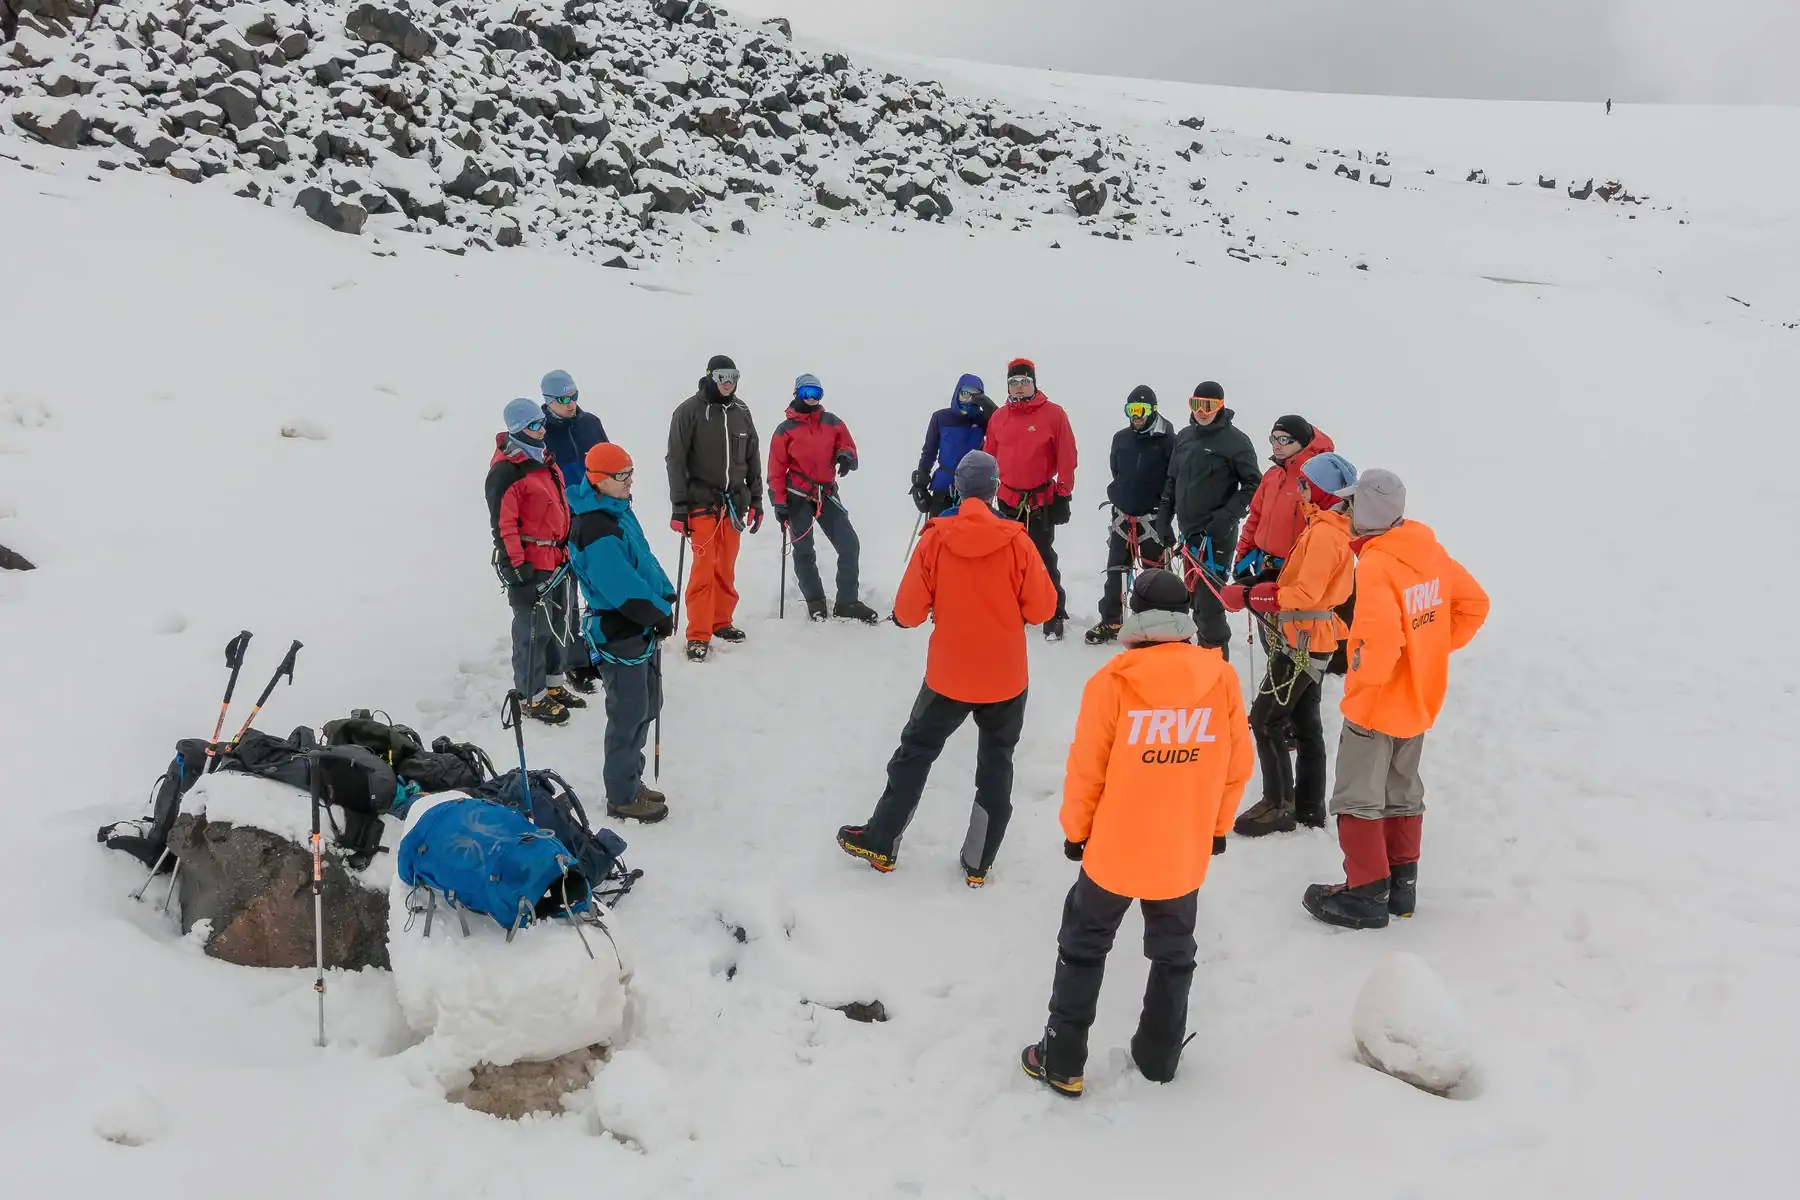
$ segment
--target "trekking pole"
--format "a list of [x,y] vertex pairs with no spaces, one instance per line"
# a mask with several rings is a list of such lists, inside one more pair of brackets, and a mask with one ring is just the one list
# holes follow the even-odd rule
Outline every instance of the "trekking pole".
[[503,728],[510,724],[515,733],[519,762],[521,792],[525,813],[529,818],[531,811],[531,799],[522,728],[522,695],[516,688],[507,693],[503,710]]
[[781,555],[780,579],[780,595],[778,605],[778,619],[785,619],[785,583],[789,544],[788,533],[784,525]]
[[903,567],[909,564],[912,551],[926,517],[926,512],[920,512],[908,543],[903,561]]
[[[292,684],[297,654],[302,648],[302,642],[296,638],[292,643],[286,654],[268,683],[263,690],[242,726],[231,741],[234,747],[251,727],[256,717],[284,675]],[[218,762],[217,757],[212,757],[209,763],[210,770],[216,770]]]
[[322,1048],[326,1045],[325,1016],[325,996],[326,986],[323,953],[322,898],[322,845],[320,815],[320,790],[322,774],[315,758],[310,781],[311,803],[311,825],[310,844],[312,860],[312,888],[315,943],[316,974],[314,989],[318,998],[318,1033],[316,1045]]
[[[214,730],[208,744],[206,759],[200,773],[210,769],[241,668],[245,651],[253,635],[250,631],[245,630],[228,642],[225,648],[225,661],[230,673]],[[165,846],[142,886],[130,895],[133,900],[141,903],[148,888],[172,852]],[[166,898],[163,907],[167,908],[169,902]],[[172,896],[174,879],[169,890]]]
[[660,639],[656,645],[652,662],[652,670],[657,679],[658,691],[658,700],[657,711],[654,721],[653,750],[653,781],[660,781],[660,739],[662,720],[661,704],[662,672],[662,649]]

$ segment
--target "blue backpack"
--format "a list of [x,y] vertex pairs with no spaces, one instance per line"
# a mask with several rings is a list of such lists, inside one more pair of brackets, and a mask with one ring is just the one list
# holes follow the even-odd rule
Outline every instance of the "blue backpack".
[[539,828],[551,832],[565,846],[588,883],[595,898],[610,906],[630,890],[642,871],[627,870],[622,859],[627,844],[611,829],[592,827],[578,796],[555,771],[530,770],[529,809],[520,784],[520,771],[512,770],[471,789],[471,794],[522,810]]
[[517,808],[479,798],[442,801],[420,816],[401,841],[396,865],[400,880],[410,887],[428,889],[452,907],[470,909],[490,916],[511,933],[521,926],[554,916],[584,912],[590,904],[590,885],[575,858],[552,831],[538,827]]

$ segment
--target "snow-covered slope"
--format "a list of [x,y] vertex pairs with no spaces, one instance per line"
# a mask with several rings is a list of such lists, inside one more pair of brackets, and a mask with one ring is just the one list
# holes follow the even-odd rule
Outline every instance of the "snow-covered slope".
[[[1202,196],[1281,254],[1208,232],[1114,243],[1043,213],[1024,232],[977,236],[953,223],[812,228],[765,213],[746,237],[631,274],[537,248],[451,258],[400,237],[381,254],[286,211],[19,142],[0,163],[0,538],[42,569],[0,576],[0,733],[10,825],[0,1038],[9,1105],[0,1151],[18,1195],[540,1196],[553,1187],[642,1196],[1689,1195],[1729,1178],[1743,1195],[1783,1195],[1798,1163],[1790,1134],[1800,897],[1792,873],[1794,660],[1778,614],[1796,577],[1785,516],[1800,494],[1783,454],[1796,435],[1800,229],[1757,200],[1779,181],[1701,186],[1705,162],[1753,159],[1800,133],[1795,113],[1556,111],[1597,127],[1532,168],[1534,108],[1358,101],[1362,133],[1343,127],[1337,101],[992,71],[995,86],[1057,101],[1182,173],[1186,140],[1225,141]],[[1419,917],[1379,934],[1330,934],[1299,909],[1303,884],[1339,872],[1325,834],[1234,843],[1204,890],[1191,1045],[1174,1085],[1148,1086],[1123,1061],[1143,972],[1128,922],[1103,996],[1087,1099],[1070,1106],[1020,1077],[1014,1055],[1041,1027],[1064,888],[1055,806],[1079,688],[1105,651],[1037,644],[1012,831],[987,889],[968,892],[955,869],[974,749],[965,734],[943,756],[897,873],[879,877],[832,846],[835,826],[867,815],[923,665],[924,633],[777,623],[775,530],[748,541],[740,576],[750,641],[700,668],[671,661],[663,750],[671,819],[627,834],[646,877],[626,905],[637,996],[625,1039],[579,1114],[512,1127],[446,1104],[434,1079],[400,1065],[407,1037],[387,978],[334,978],[329,1050],[312,1048],[310,979],[211,962],[127,896],[140,872],[91,843],[96,824],[135,812],[174,740],[209,727],[227,637],[257,631],[246,678],[260,681],[290,636],[307,647],[260,723],[272,730],[365,706],[502,751],[505,609],[489,570],[480,483],[500,406],[561,366],[644,468],[639,501],[666,565],[676,559],[657,468],[669,410],[718,351],[733,354],[765,432],[799,371],[816,372],[864,451],[845,497],[863,535],[866,597],[885,607],[915,518],[904,492],[924,422],[966,369],[996,377],[1010,355],[1034,355],[1046,392],[1069,408],[1083,451],[1074,521],[1059,537],[1076,620],[1091,619],[1101,574],[1104,449],[1131,386],[1150,382],[1173,412],[1200,378],[1218,378],[1253,436],[1286,411],[1305,413],[1357,464],[1400,471],[1414,509],[1491,589],[1495,617],[1454,668],[1450,704],[1428,750],[1429,804]],[[1466,1014],[1482,1077],[1467,1099],[1423,1095],[1356,1063],[1350,1017],[1361,982],[1396,949],[1427,961]],[[592,710],[564,731],[531,731],[530,753],[597,797],[600,723]],[[1651,200],[1625,208],[1504,184],[1516,168],[1617,174]],[[1382,190],[1292,161],[1325,149],[1393,151],[1394,187]],[[880,998],[892,1020],[857,1026],[823,1006]],[[958,94],[982,98],[980,72],[928,64]],[[1197,135],[1173,122],[1234,107]],[[1460,125],[1481,128],[1479,147],[1453,156]],[[1161,106],[1138,112],[1115,98],[1141,89]]]

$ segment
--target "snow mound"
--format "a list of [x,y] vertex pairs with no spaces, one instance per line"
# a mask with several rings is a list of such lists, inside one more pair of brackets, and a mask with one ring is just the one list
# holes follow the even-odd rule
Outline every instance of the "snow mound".
[[[193,815],[204,815],[208,821],[260,829],[283,838],[308,849],[311,827],[311,805],[309,793],[292,785],[232,771],[221,771],[202,777],[183,800],[182,812]],[[349,873],[365,886],[377,890],[388,886],[395,876],[392,853],[377,854],[366,868]],[[382,845],[391,849],[399,844],[400,822],[391,816],[383,818]],[[333,843],[331,816],[342,822],[342,812],[326,808],[321,814],[321,826],[328,852]]]
[[[440,1066],[471,1067],[481,1062],[501,1066],[523,1061],[546,1061],[591,1045],[616,1042],[624,1024],[630,968],[614,941],[591,925],[580,930],[564,921],[548,921],[520,930],[509,944],[505,930],[485,915],[465,912],[469,935],[463,936],[458,912],[439,905],[427,938],[423,919],[408,912],[409,887],[396,876],[390,890],[389,951],[398,1002],[411,1029],[428,1040],[428,1055]],[[406,830],[435,805],[463,794],[446,793],[417,801],[409,810]],[[608,913],[607,925],[616,928],[615,915]]]
[[1468,1021],[1438,976],[1417,955],[1403,952],[1388,956],[1375,968],[1359,993],[1353,1016],[1353,1033],[1361,1059],[1374,1068],[1434,1094],[1445,1095],[1469,1080],[1475,1066]]

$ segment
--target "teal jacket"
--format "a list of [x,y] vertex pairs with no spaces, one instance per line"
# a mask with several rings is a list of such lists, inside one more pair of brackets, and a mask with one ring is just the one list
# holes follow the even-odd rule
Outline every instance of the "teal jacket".
[[589,612],[583,632],[598,659],[619,662],[643,661],[655,648],[654,626],[672,614],[675,589],[653,553],[629,502],[600,495],[585,478],[567,490],[572,523],[568,542],[572,565]]

